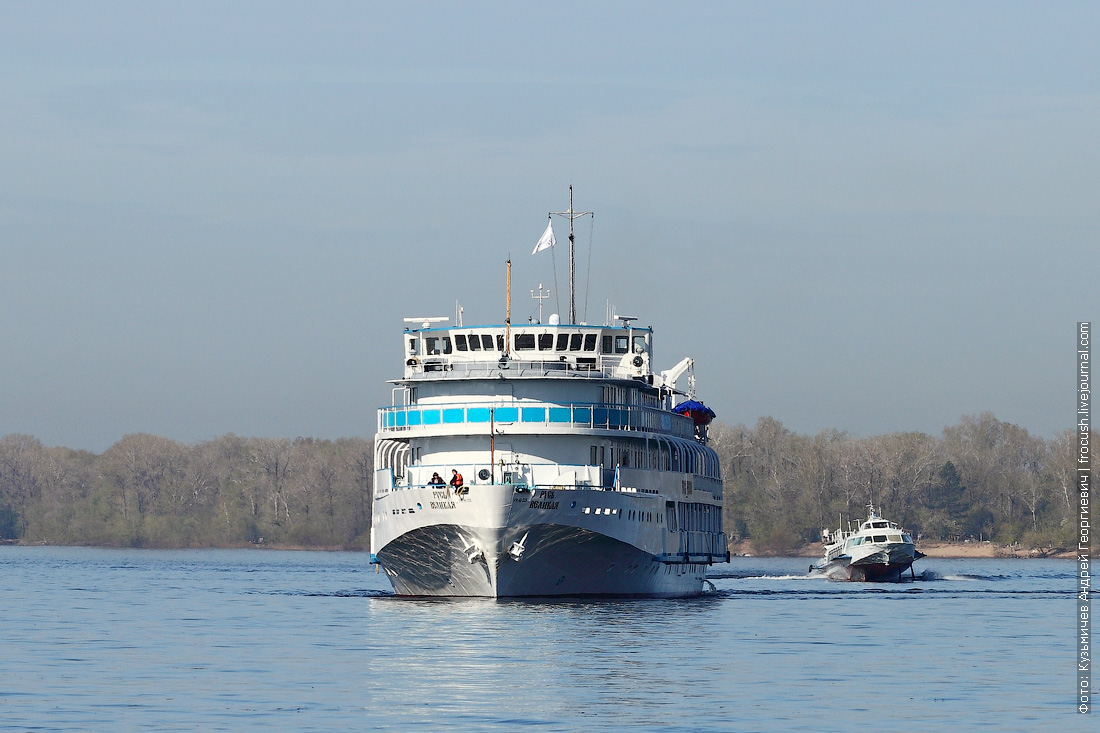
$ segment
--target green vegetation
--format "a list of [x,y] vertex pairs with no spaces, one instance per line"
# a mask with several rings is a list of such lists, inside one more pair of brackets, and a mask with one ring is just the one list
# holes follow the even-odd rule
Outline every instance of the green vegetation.
[[789,431],[773,418],[762,418],[754,427],[717,425],[711,432],[712,443],[721,458],[725,483],[725,527],[732,540],[749,539],[760,549],[781,554],[804,544],[820,541],[821,529],[863,519],[871,501],[884,514],[928,540],[986,540],[1029,547],[1072,547],[1076,545],[1076,434],[1072,429],[1049,441],[1033,436],[1017,425],[999,421],[989,412],[966,417],[938,437],[911,431],[857,439],[833,430],[806,437]]
[[36,543],[172,548],[274,544],[316,547],[366,548],[369,542],[371,480],[373,475],[372,441],[351,439],[333,441],[242,438],[231,435],[190,446],[147,434],[126,436],[101,455],[61,448],[44,447],[35,437],[11,434],[0,439],[0,538]]
[[[153,435],[128,435],[101,455],[45,446],[32,436],[10,435],[0,438],[0,539],[37,543],[148,547],[199,547],[265,544],[366,549],[369,534],[373,453],[371,440],[256,439],[231,435],[188,446]],[[711,440],[721,459],[726,489],[725,524],[730,540],[751,539],[759,549],[780,554],[820,539],[821,529],[862,517],[871,500],[888,516],[930,540],[975,538],[1031,547],[1074,546],[1076,434],[1071,430],[1049,441],[1029,435],[1025,429],[986,414],[965,417],[938,437],[912,431],[857,439],[833,430],[809,436],[792,433],[772,418],[761,419],[754,427],[713,425]]]

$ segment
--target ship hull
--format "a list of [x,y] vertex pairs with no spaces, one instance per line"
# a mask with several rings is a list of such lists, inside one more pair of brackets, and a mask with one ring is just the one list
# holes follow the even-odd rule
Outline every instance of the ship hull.
[[[380,549],[375,557],[389,577],[398,596],[449,596],[502,597],[604,595],[610,596],[686,597],[702,594],[707,563],[667,562],[624,541],[579,527],[549,523],[493,529],[456,525],[431,525],[407,532]],[[522,539],[523,549],[520,553],[509,553],[508,549]]]
[[915,550],[912,545],[901,544],[875,550],[856,558],[845,556],[811,566],[811,570],[823,573],[831,579],[858,582],[899,582],[905,572],[910,570],[914,561],[923,555]]

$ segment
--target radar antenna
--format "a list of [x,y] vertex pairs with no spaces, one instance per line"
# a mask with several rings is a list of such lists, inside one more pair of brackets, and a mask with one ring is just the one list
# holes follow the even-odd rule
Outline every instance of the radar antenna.
[[426,329],[431,327],[433,323],[442,323],[450,320],[450,317],[407,317],[402,320],[407,323],[422,323],[421,327]]

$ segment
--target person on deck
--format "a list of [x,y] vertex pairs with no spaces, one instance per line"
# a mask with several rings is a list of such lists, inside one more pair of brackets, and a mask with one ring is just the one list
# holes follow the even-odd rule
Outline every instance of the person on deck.
[[450,486],[454,488],[456,495],[464,495],[468,492],[468,488],[464,487],[464,481],[462,476],[456,469],[452,469],[452,477],[450,481]]

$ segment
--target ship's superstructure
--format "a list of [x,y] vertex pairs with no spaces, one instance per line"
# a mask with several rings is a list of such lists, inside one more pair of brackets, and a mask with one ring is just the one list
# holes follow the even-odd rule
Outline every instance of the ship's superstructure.
[[722,486],[717,455],[707,444],[707,426],[714,413],[676,389],[677,380],[693,367],[690,358],[661,373],[653,370],[653,332],[625,317],[604,325],[560,324],[553,315],[549,324],[448,326],[435,319],[412,319],[401,340],[402,377],[394,381],[393,404],[378,410],[371,558],[385,570],[398,594],[454,596],[629,595],[686,596],[702,593],[707,566],[730,559],[722,524]]

